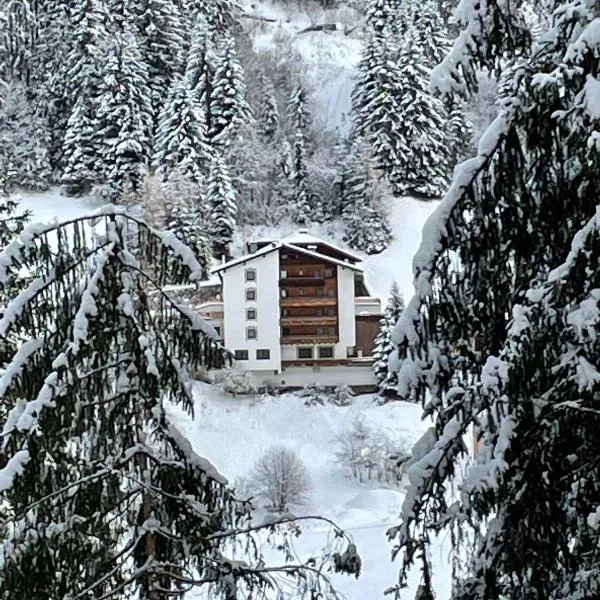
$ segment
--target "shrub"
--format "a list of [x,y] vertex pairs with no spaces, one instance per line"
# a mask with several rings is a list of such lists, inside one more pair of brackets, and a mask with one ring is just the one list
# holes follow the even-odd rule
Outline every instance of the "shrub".
[[410,456],[404,444],[395,442],[382,432],[376,432],[365,424],[361,419],[356,419],[350,429],[337,435],[334,440],[339,446],[336,456],[337,462],[347,468],[353,477],[361,481],[369,481],[375,479],[393,486],[397,486],[403,476],[403,465]]
[[257,391],[250,378],[247,372],[238,366],[234,365],[231,367],[223,370],[217,377],[216,382],[223,390],[225,392],[234,396],[238,394],[253,394]]
[[293,451],[281,446],[273,446],[265,454],[259,458],[249,476],[249,489],[257,496],[261,497],[269,503],[269,507],[278,512],[286,512],[290,505],[301,505],[307,502],[310,489],[310,479],[306,467],[299,457]]

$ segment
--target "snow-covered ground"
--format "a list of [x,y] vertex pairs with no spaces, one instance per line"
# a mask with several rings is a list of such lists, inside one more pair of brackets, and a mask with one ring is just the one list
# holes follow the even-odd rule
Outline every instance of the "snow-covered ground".
[[[373,430],[382,432],[394,439],[411,445],[420,437],[427,425],[420,420],[420,407],[400,401],[379,407],[369,395],[357,397],[350,407],[322,406],[304,406],[302,399],[292,393],[273,398],[227,398],[214,386],[198,383],[195,387],[195,420],[175,408],[173,415],[181,431],[186,434],[197,452],[208,459],[231,481],[246,476],[262,453],[273,445],[283,445],[296,452],[309,469],[312,485],[309,504],[296,514],[321,515],[332,519],[354,539],[363,560],[363,573],[358,580],[345,576],[333,576],[335,587],[349,600],[382,600],[384,590],[395,583],[399,566],[391,562],[391,546],[385,535],[387,528],[397,523],[404,495],[402,489],[390,489],[376,484],[362,484],[348,477],[342,466],[336,463],[336,435],[349,429],[358,416]],[[319,552],[326,542],[327,529],[322,523],[303,527],[303,534],[294,544],[300,558]],[[433,553],[440,600],[448,597],[450,593],[447,551],[440,546]],[[412,599],[419,581],[419,573],[415,571],[405,597]]]

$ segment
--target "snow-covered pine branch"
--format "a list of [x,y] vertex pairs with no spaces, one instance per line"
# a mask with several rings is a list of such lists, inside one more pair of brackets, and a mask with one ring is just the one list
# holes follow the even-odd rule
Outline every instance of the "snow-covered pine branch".
[[[13,405],[3,426],[0,459],[0,501],[4,510],[0,524],[0,595],[17,593],[34,599],[113,596],[151,600],[195,586],[208,586],[211,597],[231,598],[241,592],[250,598],[268,588],[279,587],[278,577],[297,579],[312,593],[337,598],[326,573],[328,569],[357,574],[360,567],[351,539],[339,530],[329,551],[305,565],[266,566],[253,530],[246,532],[249,506],[235,499],[224,478],[194,450],[169,419],[166,403],[176,403],[192,414],[194,405],[187,369],[221,367],[227,358],[213,331],[191,312],[173,303],[162,290],[165,284],[182,284],[189,276],[200,277],[206,272],[183,243],[118,210],[108,209],[91,217],[76,218],[63,225],[29,226],[0,256],[4,276],[12,264],[26,265],[39,276],[7,309],[6,329],[17,329],[28,341],[17,351],[0,381],[1,406]],[[246,538],[244,561],[234,559],[234,550]],[[264,524],[272,536],[279,536],[277,523]],[[280,547],[286,547],[288,534],[282,529]],[[41,315],[32,320],[25,315],[32,311]]]
[[[454,573],[466,583],[457,587],[453,598],[507,597],[528,598],[533,590],[545,597],[568,597],[565,590],[575,589],[577,579],[586,580],[586,590],[595,595],[594,577],[568,567],[581,561],[570,532],[578,530],[578,522],[565,508],[570,501],[585,503],[597,492],[589,480],[592,462],[560,446],[568,437],[562,425],[546,426],[538,417],[551,393],[577,396],[557,407],[553,415],[594,415],[590,405],[577,401],[595,390],[598,353],[594,344],[581,356],[581,340],[573,339],[568,319],[579,324],[581,314],[591,315],[590,309],[595,300],[591,290],[573,300],[585,308],[569,317],[568,298],[598,274],[594,250],[583,254],[596,265],[589,270],[580,267],[543,318],[525,301],[548,296],[549,291],[538,286],[568,257],[571,241],[585,238],[576,232],[595,214],[600,188],[597,175],[600,163],[595,137],[600,117],[589,100],[600,61],[597,4],[575,0],[555,3],[550,28],[528,49],[528,38],[514,5],[493,2],[460,4],[467,33],[457,39],[453,56],[462,60],[443,67],[449,81],[458,80],[472,87],[478,65],[506,63],[499,91],[500,114],[480,140],[478,156],[459,165],[447,195],[425,225],[421,245],[414,259],[415,293],[398,322],[392,339],[398,344],[399,390],[402,397],[419,398],[435,421],[435,439],[457,449],[452,461],[455,467],[466,459],[466,450],[460,447],[463,435],[473,429],[478,437],[480,457],[458,503],[449,502],[456,468],[435,468],[435,444],[426,471],[410,483],[401,528],[391,532],[400,542],[396,548],[403,560],[400,584],[414,561],[422,561],[423,573],[431,573],[425,549],[443,524],[454,524],[453,544],[458,556],[468,558],[465,572]],[[565,474],[570,491],[552,487],[551,481],[562,481],[562,464],[580,464],[580,484]],[[530,555],[519,537],[524,525],[537,551]],[[448,424],[459,423],[454,440],[448,440]],[[505,362],[514,372],[507,380]],[[465,49],[465,35],[474,42]],[[570,427],[582,431],[575,419]],[[556,391],[547,387],[556,380]],[[540,508],[539,498],[548,498]]]

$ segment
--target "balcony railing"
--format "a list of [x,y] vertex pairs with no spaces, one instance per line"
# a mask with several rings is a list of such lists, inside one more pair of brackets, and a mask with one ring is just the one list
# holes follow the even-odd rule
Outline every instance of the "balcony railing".
[[326,296],[288,296],[280,299],[280,305],[283,307],[304,307],[308,306],[325,307],[337,306],[337,298]]
[[337,335],[333,336],[327,335],[317,336],[319,335],[297,335],[292,334],[288,335],[282,335],[279,342],[283,345],[309,344],[336,344],[339,340]]
[[288,275],[287,277],[281,278],[279,282],[280,286],[308,286],[312,285],[317,286],[322,286],[325,282],[325,278],[321,276],[294,276]]
[[282,326],[292,326],[296,325],[300,326],[321,325],[337,325],[338,320],[337,316],[333,315],[321,316],[315,315],[289,316],[280,317],[280,322]]

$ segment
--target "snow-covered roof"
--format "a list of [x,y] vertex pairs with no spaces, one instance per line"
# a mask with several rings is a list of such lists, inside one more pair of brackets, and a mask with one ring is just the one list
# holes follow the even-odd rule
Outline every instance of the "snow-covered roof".
[[324,261],[330,263],[359,272],[363,271],[362,267],[350,262],[346,262],[317,252],[285,241],[273,242],[257,251],[232,260],[213,268],[212,273],[217,273],[247,262],[254,259],[265,255],[282,248],[286,248]]
[[[290,244],[298,246],[322,246],[341,254],[357,262],[362,262],[362,257],[348,250],[317,237],[310,234],[304,229],[302,229],[297,232],[283,238],[275,243],[280,242],[284,244]],[[255,239],[250,243],[263,244],[274,243],[274,240],[264,239]]]

